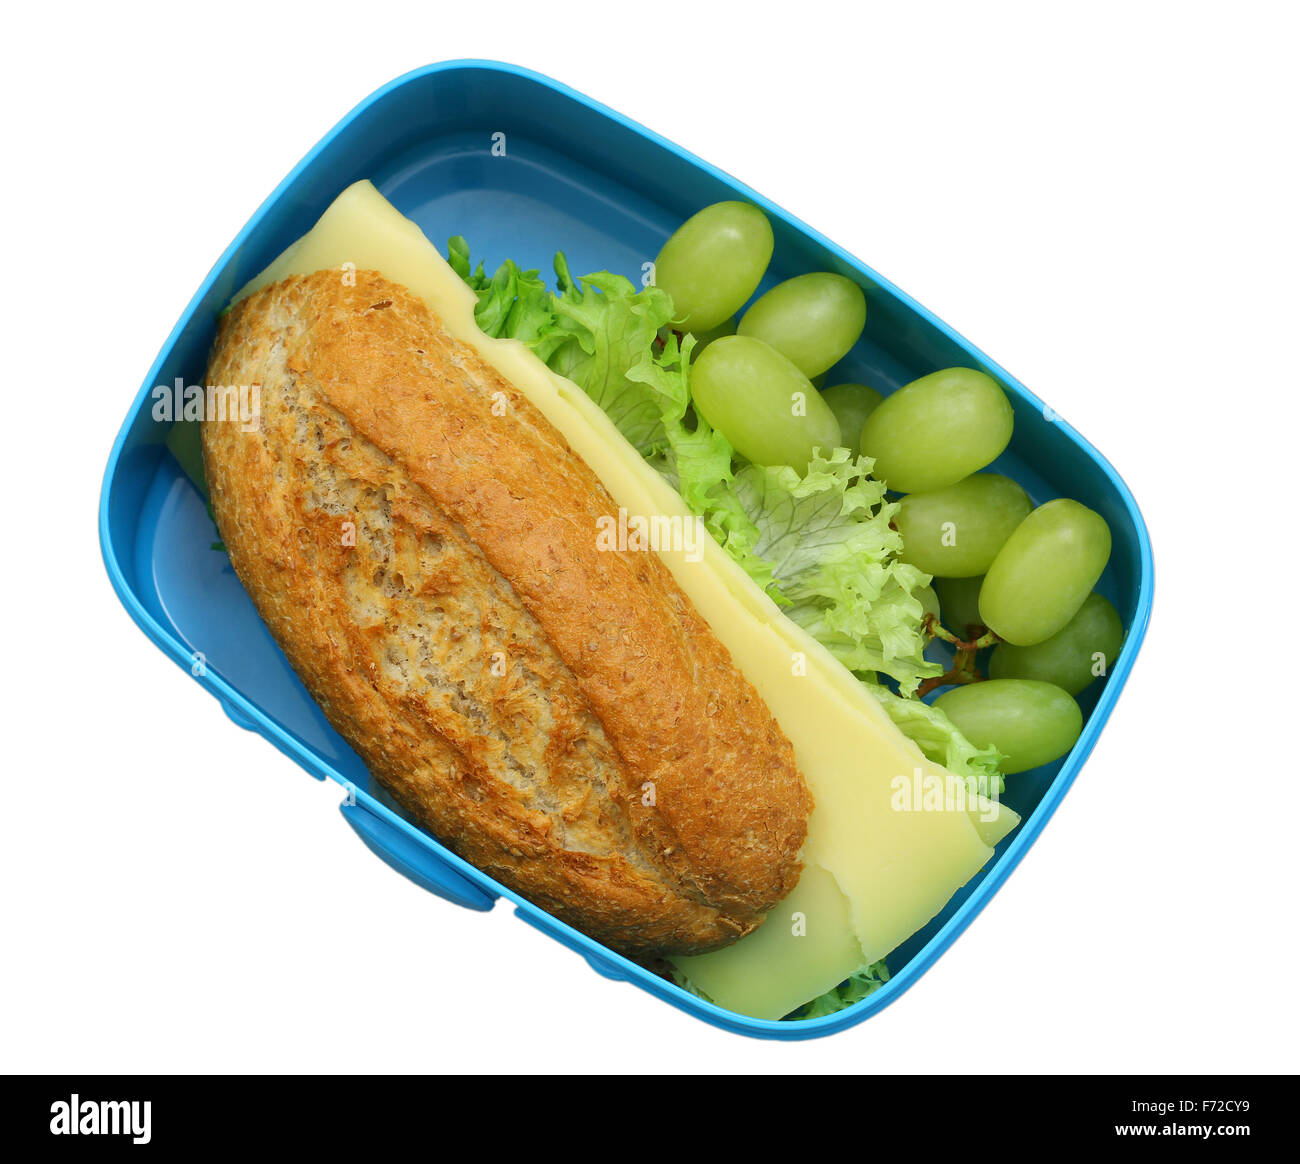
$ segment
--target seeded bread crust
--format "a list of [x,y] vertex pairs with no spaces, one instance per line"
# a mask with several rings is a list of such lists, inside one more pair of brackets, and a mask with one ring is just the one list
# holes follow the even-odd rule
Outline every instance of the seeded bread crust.
[[374,272],[356,271],[354,282],[329,271],[283,280],[240,302],[223,320],[207,373],[211,385],[260,385],[260,425],[253,433],[232,422],[204,423],[203,448],[213,510],[232,563],[276,640],[331,722],[408,814],[464,858],[591,937],[631,954],[703,952],[743,937],[795,884],[811,801],[788,739],[655,553],[597,549],[597,518],[618,512],[604,486],[535,407],[470,348],[449,336],[420,299]]

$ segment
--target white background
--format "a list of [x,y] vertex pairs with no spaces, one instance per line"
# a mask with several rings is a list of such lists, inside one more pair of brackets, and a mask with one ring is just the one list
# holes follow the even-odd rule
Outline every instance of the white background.
[[[1283,4],[910,5],[526,3],[399,4],[96,6],[77,15],[31,4],[7,15],[4,354],[4,701],[0,1068],[12,1071],[308,1071],[1142,1072],[1295,1070],[1297,876],[1296,556],[1297,34]],[[501,907],[485,916],[456,909],[412,887],[367,853],[337,815],[338,788],[316,783],[257,736],[236,730],[211,698],[145,640],[118,604],[100,564],[94,515],[111,440],[158,348],[213,261],[287,170],[355,103],[395,75],[433,60],[474,56],[507,60],[547,72],[717,163],[868,261],[1007,367],[1103,449],[1132,487],[1149,523],[1158,565],[1154,623],[1130,683],[1085,772],[1036,847],[974,926],[902,1001],[850,1032],[808,1044],[761,1043],[718,1032],[626,985],[609,983]]]

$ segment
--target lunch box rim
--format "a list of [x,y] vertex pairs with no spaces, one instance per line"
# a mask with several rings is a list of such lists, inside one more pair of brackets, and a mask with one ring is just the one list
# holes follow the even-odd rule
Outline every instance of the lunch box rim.
[[345,789],[342,813],[366,845],[392,867],[431,892],[471,909],[488,910],[501,897],[514,904],[517,915],[583,956],[604,977],[632,982],[663,1000],[717,1027],[749,1036],[788,1040],[822,1037],[854,1026],[889,1005],[915,984],[991,900],[1040,835],[1089,756],[1124,687],[1145,636],[1153,599],[1154,571],[1150,539],[1139,508],[1123,479],[1096,449],[1017,380],[901,289],[810,227],[741,182],[633,120],[534,70],[491,60],[459,59],[428,64],[393,79],[360,102],[321,138],[260,205],[208,273],[161,348],[113,444],[103,479],[98,522],[103,561],[115,592],[137,626],[168,656],[194,674],[192,653],[144,607],[121,568],[110,521],[112,487],[127,438],[166,361],[215,282],[271,209],[291,190],[304,170],[361,114],[399,88],[444,72],[481,71],[507,75],[548,89],[685,160],[830,253],[986,367],[1012,393],[1045,413],[1104,476],[1120,501],[1136,535],[1138,580],[1134,611],[1123,648],[1080,737],[1036,807],[1013,835],[1008,847],[984,872],[982,881],[935,935],[887,982],[864,999],[834,1014],[802,1021],[762,1020],[727,1011],[685,990],[573,929],[469,864],[303,747],[241,692],[212,671],[194,675],[239,726],[256,731],[317,779],[331,778]]

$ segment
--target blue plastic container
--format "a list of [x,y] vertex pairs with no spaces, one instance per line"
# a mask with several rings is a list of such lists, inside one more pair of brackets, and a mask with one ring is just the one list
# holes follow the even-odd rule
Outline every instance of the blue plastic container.
[[[345,786],[344,817],[376,855],[429,891],[466,908],[488,911],[499,897],[514,903],[518,916],[580,953],[601,975],[631,982],[717,1026],[752,1036],[791,1039],[826,1035],[861,1022],[904,993],[978,914],[1037,837],[1088,757],[1127,679],[1146,629],[1152,599],[1153,561],[1143,520],[1126,486],[1096,450],[1005,371],[875,272],[747,187],[633,122],[543,76],[505,64],[461,60],[421,68],[381,88],[345,117],[281,183],[217,261],[149,369],[110,454],[101,498],[99,535],[110,580],[133,619],[155,643],[218,698],[235,724],[258,732],[317,779],[328,777]],[[152,421],[150,391],[158,384],[202,384],[217,315],[237,288],[311,226],[340,190],[367,177],[440,247],[451,234],[463,234],[490,269],[507,257],[548,271],[554,250],[565,249],[574,272],[609,268],[636,279],[673,228],[702,206],[723,199],[747,199],[765,210],[776,232],[775,254],[765,285],[808,270],[837,270],[863,285],[870,307],[866,335],[828,380],[866,381],[887,391],[942,366],[963,365],[984,368],[1007,387],[1016,411],[1015,437],[996,468],[1022,482],[1037,502],[1065,494],[1102,513],[1114,534],[1114,553],[1100,587],[1114,602],[1127,629],[1126,644],[1107,681],[1083,695],[1087,726],[1065,760],[1012,778],[1005,800],[1026,818],[986,867],[930,924],[891,956],[889,983],[849,1010],[808,1022],[769,1022],[742,1017],[695,998],[556,920],[457,857],[391,808],[354,753],[332,729],[275,646],[224,555],[210,548],[216,534],[200,497],[163,447],[167,427]]]

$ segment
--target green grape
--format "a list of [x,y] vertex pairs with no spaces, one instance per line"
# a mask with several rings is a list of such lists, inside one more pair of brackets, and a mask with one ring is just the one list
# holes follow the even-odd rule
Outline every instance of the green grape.
[[842,383],[823,389],[822,397],[834,413],[840,425],[841,438],[854,453],[858,453],[858,442],[865,420],[883,400],[883,395],[869,386],[855,383]]
[[1028,770],[1060,758],[1072,748],[1081,731],[1083,722],[1081,708],[1069,693],[1050,683],[1017,679],[995,679],[954,688],[938,698],[933,704],[948,716],[966,738],[978,747],[995,747],[1007,757],[1001,768],[1006,775]]
[[990,376],[971,368],[952,368],[921,377],[892,394],[868,417],[861,435],[861,453],[875,458],[875,474],[895,491],[907,493],[927,492],[947,487],[990,464],[1007,446],[1013,429],[1013,413],[1004,391]]
[[1004,640],[1023,647],[1040,643],[1057,633],[1073,618],[1101,576],[1111,551],[1111,534],[1103,517],[1079,503],[1068,499],[1056,499],[1036,508],[1011,534],[988,569],[979,599],[983,622]]
[[734,335],[736,331],[736,318],[732,316],[717,326],[698,333],[693,333],[696,341],[691,356],[692,363],[707,346],[715,340],[724,336]]
[[982,576],[966,578],[936,578],[933,584],[941,604],[941,620],[944,627],[960,637],[970,637],[971,627],[983,628],[983,622],[979,612],[979,595],[983,580]]
[[856,283],[842,276],[826,272],[815,272],[791,278],[770,289],[747,310],[740,320],[738,334],[762,339],[790,359],[809,379],[818,376],[840,360],[854,345],[862,334],[866,318],[866,302],[862,291]]
[[1113,605],[1102,596],[1093,592],[1066,626],[1046,640],[1031,646],[1017,646],[1008,643],[1000,644],[994,651],[988,663],[991,678],[1028,679],[1050,682],[1062,688],[1072,695],[1078,695],[1097,678],[1106,675],[1117,657],[1124,638],[1121,620]]
[[828,452],[840,444],[839,426],[832,411],[799,370],[779,352],[760,340],[738,335],[716,339],[693,366],[691,384],[695,406],[708,423],[723,434],[741,455],[759,465],[788,465],[803,473],[816,447]]
[[931,492],[909,494],[900,500],[894,523],[904,542],[900,558],[930,574],[953,578],[984,575],[1008,537],[1034,508],[1027,494],[1016,482],[997,474],[975,474],[945,488]]
[[727,201],[709,205],[690,218],[666,241],[655,262],[655,285],[667,292],[673,301],[678,330],[700,334],[721,324],[740,309],[754,292],[766,271],[775,244],[770,223],[758,208],[743,202]]

